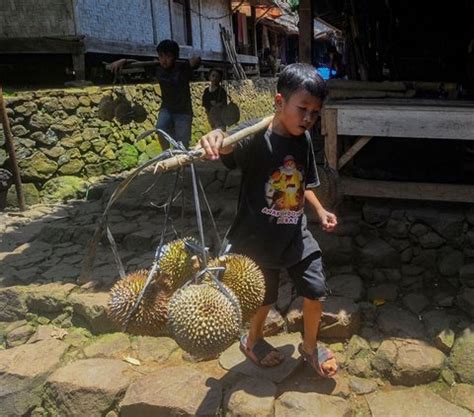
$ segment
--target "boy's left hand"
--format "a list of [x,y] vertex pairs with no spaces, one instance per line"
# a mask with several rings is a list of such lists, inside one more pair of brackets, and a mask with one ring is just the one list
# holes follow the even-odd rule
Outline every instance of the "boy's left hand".
[[327,232],[332,232],[338,224],[336,215],[322,208],[322,209],[318,211],[318,215],[320,219],[322,229]]

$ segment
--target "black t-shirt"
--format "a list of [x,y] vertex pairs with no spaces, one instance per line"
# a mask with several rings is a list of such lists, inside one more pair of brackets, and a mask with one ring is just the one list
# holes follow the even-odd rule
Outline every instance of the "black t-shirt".
[[[317,187],[319,183],[314,156],[309,136],[289,137],[280,136],[269,129],[240,141],[235,147],[233,153],[221,156],[223,163],[230,169],[238,167],[242,170],[242,176],[237,215],[230,229],[228,237],[232,247],[231,251],[247,255],[256,261],[259,266],[270,268],[279,268],[292,266],[320,249],[318,244],[307,228],[307,221],[304,212],[304,189]],[[239,126],[234,131],[241,129],[252,123],[246,123]]]
[[192,68],[188,60],[184,62],[176,62],[173,67],[169,69],[165,69],[159,66],[158,67],[156,75],[161,88],[162,102],[161,107],[165,108],[174,113],[187,114],[193,115],[190,88],[190,81],[192,77]]
[[222,86],[218,86],[217,90],[211,92],[208,86],[204,91],[202,99],[202,104],[205,109],[209,112],[213,106],[221,104],[227,104],[227,95],[226,91]]

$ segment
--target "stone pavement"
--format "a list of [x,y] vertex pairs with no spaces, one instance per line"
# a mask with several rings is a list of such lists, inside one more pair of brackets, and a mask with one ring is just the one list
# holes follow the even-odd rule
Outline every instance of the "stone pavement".
[[[420,245],[439,245],[439,239],[429,234],[449,236],[449,226],[456,224],[445,217],[444,225],[435,224],[424,211],[425,223],[410,227],[409,238],[390,238],[373,232],[381,221],[394,233],[404,237],[399,213],[387,213],[385,207],[367,204],[360,210],[347,203],[339,210],[341,228],[336,235],[322,235],[313,221],[309,224],[323,247],[332,294],[326,302],[320,337],[336,353],[341,369],[334,379],[320,379],[303,363],[296,352],[302,328],[301,299],[296,296],[288,280],[283,276],[278,300],[265,325],[265,335],[288,356],[286,362],[273,370],[262,370],[247,362],[234,344],[218,358],[206,361],[192,360],[168,337],[137,337],[122,333],[108,319],[105,308],[109,287],[118,277],[110,248],[104,239],[99,247],[91,279],[102,283],[101,287],[87,289],[76,284],[86,247],[116,182],[91,191],[88,201],[71,201],[66,204],[36,206],[23,213],[12,211],[0,214],[0,416],[167,416],[171,415],[202,416],[472,416],[474,412],[474,332],[470,310],[473,300],[469,264],[460,265],[455,255],[441,257],[436,267],[449,273],[444,281],[433,275],[438,287],[431,286],[429,264],[407,261],[407,240],[417,239],[413,257]],[[163,213],[159,207],[167,197],[172,181],[159,181],[145,173],[120,199],[110,214],[109,221],[127,271],[150,266],[163,221]],[[238,191],[238,176],[217,169],[204,171],[202,177],[221,236],[232,219]],[[175,227],[184,234],[197,235],[191,197],[186,193],[184,211],[178,198],[172,212]],[[210,223],[205,219],[210,246],[216,246]],[[456,277],[457,287],[450,286]]]

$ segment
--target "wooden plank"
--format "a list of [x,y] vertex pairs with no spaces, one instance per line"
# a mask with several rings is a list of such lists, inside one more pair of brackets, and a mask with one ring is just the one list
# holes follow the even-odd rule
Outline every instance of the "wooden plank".
[[371,136],[365,136],[357,139],[357,141],[339,158],[338,165],[338,169],[340,169],[344,166],[363,148],[372,138]]
[[429,99],[407,98],[373,98],[369,99],[359,98],[350,99],[333,101],[325,101],[325,108],[364,108],[371,109],[375,108],[380,109],[405,109],[422,110],[428,107],[430,111],[433,108],[442,109],[446,111],[457,111],[458,109],[469,108],[474,108],[474,101],[462,100],[449,100]]
[[312,0],[299,0],[298,12],[299,20],[298,26],[299,30],[299,62],[306,63],[312,63],[312,42],[314,29],[313,28],[313,23]]
[[421,200],[440,201],[463,202],[474,203],[474,185],[448,184],[383,181],[359,179],[342,176],[339,177],[340,185],[340,189],[343,195],[366,197],[405,199]]
[[421,138],[474,140],[474,109],[461,108],[456,111],[448,111],[437,109],[412,110],[408,109],[380,109],[340,108],[337,112],[337,134],[372,136]]
[[355,89],[358,90],[387,91],[397,91],[402,92],[408,89],[405,83],[400,81],[394,82],[386,81],[382,82],[364,81],[352,80],[332,79],[327,81],[328,89],[347,89],[351,90]]
[[325,109],[323,113],[324,120],[325,140],[325,152],[328,163],[331,168],[337,170],[338,158],[338,134],[337,123],[338,111],[334,109]]
[[43,54],[44,53],[63,53],[67,54],[72,53],[72,54],[81,53],[84,51],[82,40],[82,37],[60,37],[54,38],[20,38],[0,39],[0,54],[5,54],[7,53],[12,54],[35,53]]

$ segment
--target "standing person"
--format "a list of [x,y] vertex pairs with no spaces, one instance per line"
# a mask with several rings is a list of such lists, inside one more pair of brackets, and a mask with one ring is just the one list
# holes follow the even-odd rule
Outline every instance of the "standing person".
[[287,269],[299,295],[303,297],[304,337],[298,349],[305,361],[311,365],[318,374],[324,377],[331,377],[337,372],[337,365],[334,355],[328,348],[316,345],[322,309],[322,302],[328,293],[322,263],[320,247],[308,229],[304,208],[305,204],[315,211],[320,220],[323,231],[332,232],[337,224],[337,218],[320,204],[314,190],[319,184],[315,161],[308,131],[317,120],[327,92],[325,82],[311,65],[297,63],[287,66],[280,74],[274,101],[276,109],[273,120],[267,130],[244,139],[235,145],[223,147],[224,132],[218,130],[212,131],[201,139],[201,144],[210,159],[220,159],[229,168],[241,168],[242,176],[237,214],[228,235],[233,252],[248,255],[261,267],[265,278],[266,292],[263,304],[252,318],[248,335],[241,338],[240,345],[241,351],[258,366],[267,367],[279,365],[284,359],[283,353],[271,346],[263,337],[264,323],[271,306],[277,299],[279,274],[281,269]]
[[224,131],[226,126],[222,119],[220,110],[227,104],[227,92],[221,85],[222,77],[223,75],[221,70],[217,69],[212,69],[209,74],[210,85],[204,91],[202,98],[202,104],[205,109],[209,123],[212,129],[220,128]]
[[[182,142],[188,148],[191,138],[191,132],[193,115],[190,88],[190,81],[192,77],[192,70],[198,66],[201,61],[200,57],[193,57],[184,62],[176,62],[179,57],[179,46],[175,41],[167,39],[160,42],[156,48],[158,56],[159,65],[157,71],[157,79],[160,85],[161,93],[161,106],[156,124],[156,128],[166,132],[175,139]],[[107,68],[115,73],[121,69],[129,60],[123,58],[108,65]],[[159,136],[160,143],[163,150],[169,147],[168,142]]]

